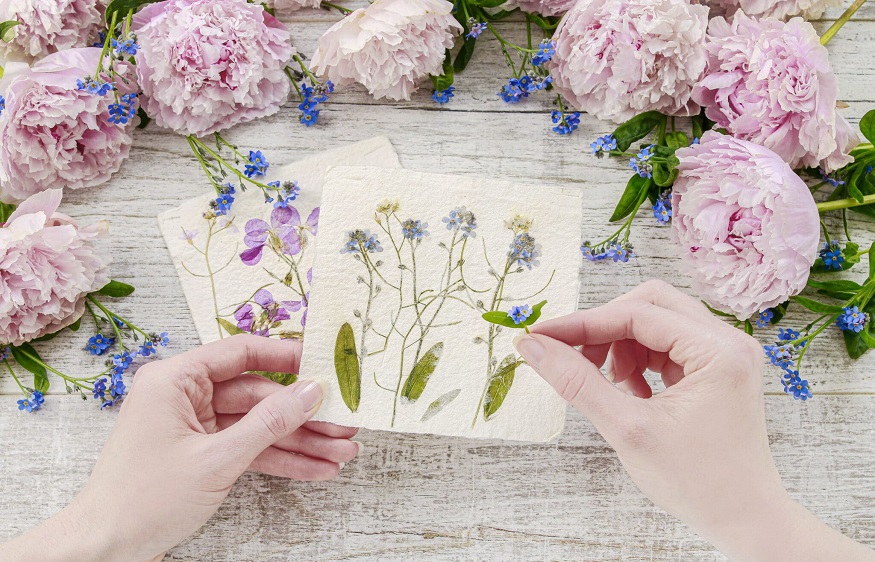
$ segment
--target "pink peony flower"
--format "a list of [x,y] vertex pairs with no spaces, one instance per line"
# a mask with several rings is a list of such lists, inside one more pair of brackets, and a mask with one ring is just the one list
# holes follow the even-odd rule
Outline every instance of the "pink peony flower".
[[287,14],[305,8],[319,8],[321,5],[321,0],[267,0],[266,3],[267,6],[275,9],[278,14]]
[[18,345],[69,326],[84,313],[85,295],[102,287],[110,281],[106,271],[108,260],[99,255],[92,246],[92,240],[106,232],[106,222],[81,228],[70,218],[56,212],[63,190],[51,189],[37,194],[25,200],[0,228],[0,344]]
[[501,9],[508,10],[519,8],[524,12],[535,13],[545,16],[558,16],[563,14],[573,7],[577,0],[508,0],[505,4],[501,6]]
[[860,141],[849,125],[836,111],[838,84],[829,62],[827,49],[821,45],[812,25],[797,17],[786,23],[773,19],[755,20],[738,11],[731,24],[721,17],[710,20],[707,48],[709,54],[708,65],[705,75],[693,91],[693,99],[706,108],[707,117],[736,137],[755,142],[774,151],[793,167],[822,167],[828,172],[839,168],[854,160],[847,154]]
[[288,96],[290,84],[283,70],[293,53],[287,28],[258,5],[241,0],[166,0],[145,7],[134,16],[133,25],[140,47],[136,56],[138,77],[143,93],[143,107],[159,126],[169,128],[181,134],[206,135],[237,124],[276,113]]
[[679,176],[674,184],[672,197],[673,229],[683,266],[693,278],[694,289],[707,301],[744,319],[787,300],[805,287],[810,269],[818,254],[820,226],[818,210],[808,187],[777,154],[757,144],[711,131],[704,134],[700,143],[677,151]]
[[[76,189],[103,184],[117,171],[129,153],[133,123],[119,125],[108,122],[108,106],[116,101],[113,95],[100,96],[77,89],[77,80],[95,72],[100,54],[99,48],[77,48],[52,54],[34,64],[30,69],[21,63],[8,66],[8,76],[4,77],[6,108],[0,115],[0,200],[8,202],[18,201],[49,187],[62,187]],[[130,91],[134,83],[118,80],[120,92]],[[117,63],[116,71],[132,73],[124,63]]]
[[689,4],[688,0],[593,0],[578,3],[563,17],[553,38],[557,45],[556,53],[547,65],[552,74],[554,87],[576,109],[590,113],[601,119],[623,122],[644,111],[655,110],[672,115],[690,115],[698,113],[699,107],[690,98],[692,88],[704,72],[706,57],[704,46],[708,9],[703,6]]
[[0,57],[9,57],[14,54],[29,58],[36,58],[65,49],[89,45],[97,35],[103,21],[97,0],[1,0],[0,5],[0,21],[19,21],[14,39],[10,43],[0,42]]
[[793,16],[802,16],[806,19],[818,19],[828,7],[836,7],[841,4],[840,0],[704,0],[704,4],[712,7],[712,15],[731,16],[740,10],[750,16],[758,18],[772,18],[783,19]]
[[375,0],[369,7],[355,11],[333,26],[320,38],[311,62],[311,70],[341,86],[360,82],[378,99],[386,97],[397,100],[408,100],[420,81],[431,74],[441,74],[445,51],[453,46],[454,36],[461,32],[462,27],[452,15],[453,4],[445,0]]

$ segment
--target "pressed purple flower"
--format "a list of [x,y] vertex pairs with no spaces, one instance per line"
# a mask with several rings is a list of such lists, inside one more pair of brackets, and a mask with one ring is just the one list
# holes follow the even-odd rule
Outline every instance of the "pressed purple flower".
[[[247,265],[256,265],[260,261],[264,246],[270,241],[278,246],[277,249],[282,253],[288,255],[296,255],[301,252],[301,243],[299,230],[302,226],[299,213],[293,206],[273,208],[270,224],[261,219],[250,219],[245,226],[245,235],[244,242],[249,249],[240,254],[242,261]],[[315,235],[315,220],[318,220],[318,212],[314,211],[316,215],[312,228]],[[310,220],[308,219],[308,230]]]

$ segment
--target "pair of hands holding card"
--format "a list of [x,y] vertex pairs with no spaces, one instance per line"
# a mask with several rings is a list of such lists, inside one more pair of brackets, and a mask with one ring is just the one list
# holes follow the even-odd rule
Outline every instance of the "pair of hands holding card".
[[[713,317],[698,301],[661,282],[649,282],[606,305],[544,322],[514,342],[520,354],[564,398],[591,421],[610,444],[639,488],[657,505],[686,522],[731,557],[746,560],[869,559],[871,552],[818,521],[786,494],[768,448],[762,390],[760,348],[753,339]],[[244,371],[297,371],[302,345],[252,336],[237,336],[140,368],[116,425],[87,485],[73,503],[40,527],[0,548],[0,559],[16,559],[24,554],[42,559],[154,559],[196,531],[216,511],[239,476],[247,469],[302,480],[328,480],[359,453],[360,445],[352,440],[357,430],[309,420],[319,407],[323,390],[307,379],[285,387]],[[643,375],[645,368],[660,373],[667,389],[654,397]]]

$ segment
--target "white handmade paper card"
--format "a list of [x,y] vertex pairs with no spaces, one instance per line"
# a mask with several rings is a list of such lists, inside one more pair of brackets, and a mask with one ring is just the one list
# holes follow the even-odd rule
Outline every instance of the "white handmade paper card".
[[240,332],[289,338],[300,336],[308,316],[308,297],[324,177],[329,167],[337,164],[400,167],[395,150],[384,136],[320,153],[286,166],[269,169],[264,181],[296,182],[297,196],[285,205],[267,201],[260,190],[236,191],[229,211],[224,216],[208,211],[216,193],[206,193],[160,215],[159,224],[176,268],[201,341],[207,343]]
[[522,331],[486,323],[482,314],[545,301],[543,319],[573,312],[577,306],[580,256],[581,200],[579,190],[516,184],[489,179],[445,176],[390,169],[341,167],[331,169],[325,179],[308,324],[301,369],[302,376],[321,380],[326,394],[316,418],[345,425],[407,432],[544,442],[560,434],[565,420],[565,402],[516,354],[511,340]]

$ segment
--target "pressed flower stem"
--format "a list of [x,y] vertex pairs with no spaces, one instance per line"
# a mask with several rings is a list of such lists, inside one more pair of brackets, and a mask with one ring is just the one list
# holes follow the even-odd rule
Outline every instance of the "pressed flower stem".
[[844,12],[823,35],[820,40],[820,43],[825,46],[830,42],[835,35],[852,17],[867,0],[857,0],[847,8]]
[[839,210],[861,206],[867,205],[875,203],[875,194],[864,196],[862,202],[852,198],[842,199],[817,203],[817,208],[820,213]]

